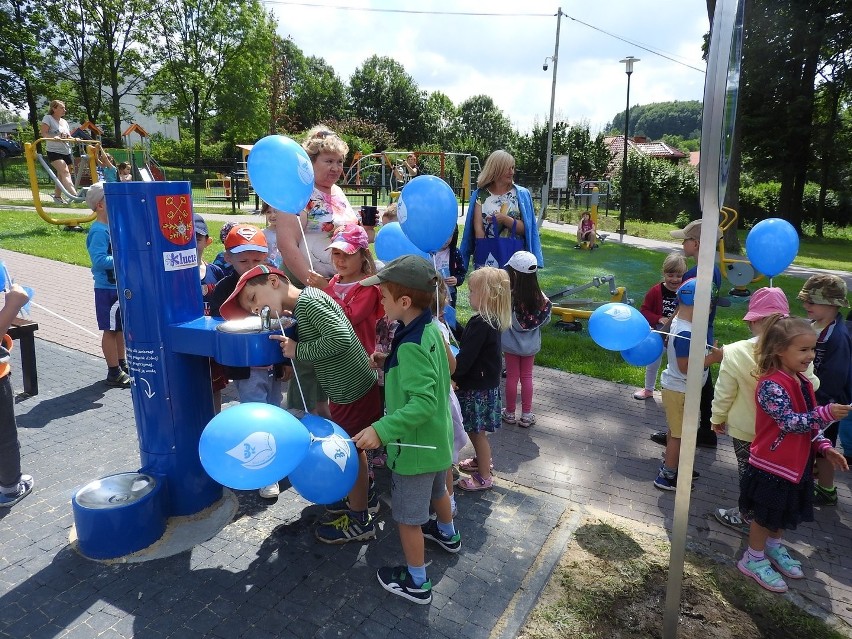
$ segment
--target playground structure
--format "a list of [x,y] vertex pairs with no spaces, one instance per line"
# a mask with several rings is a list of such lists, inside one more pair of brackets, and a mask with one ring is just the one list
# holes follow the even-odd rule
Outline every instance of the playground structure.
[[721,219],[719,225],[722,235],[718,244],[720,268],[723,274],[734,287],[729,291],[730,295],[741,297],[748,297],[751,292],[745,287],[749,284],[760,281],[764,276],[756,272],[749,260],[745,259],[727,257],[725,252],[724,239],[724,233],[735,224],[738,214],[736,210],[723,206],[720,210]]
[[632,304],[632,300],[628,299],[626,287],[616,287],[614,275],[605,275],[592,278],[590,282],[580,285],[570,287],[548,296],[553,301],[594,287],[598,288],[605,283],[609,284],[610,299],[606,302],[589,299],[570,299],[571,304],[575,306],[584,306],[589,308],[580,309],[557,306],[553,306],[551,311],[553,316],[558,316],[559,320],[554,326],[564,331],[576,332],[582,330],[582,325],[579,320],[589,318],[597,307],[604,303],[612,302]]
[[[42,205],[36,166],[36,161],[68,199],[73,202],[80,203],[85,201],[85,190],[80,183],[85,172],[90,176],[97,175],[97,164],[96,159],[101,151],[100,142],[75,138],[62,139],[58,138],[41,138],[33,142],[24,144],[24,154],[28,170],[30,184],[35,208],[40,217],[50,224],[74,228],[95,219],[95,213],[88,210],[85,214],[54,217],[46,212]],[[86,164],[86,172],[79,167],[75,174],[75,187],[78,191],[76,196],[68,192],[57,176],[48,162],[37,150],[40,143],[53,140],[65,143],[80,145],[84,146],[84,152],[80,156],[80,165]]]
[[[129,163],[131,167],[134,180],[148,182],[165,180],[165,174],[161,166],[152,158],[150,137],[146,130],[138,124],[132,123],[122,134]],[[133,149],[133,134],[139,135],[139,152]]]

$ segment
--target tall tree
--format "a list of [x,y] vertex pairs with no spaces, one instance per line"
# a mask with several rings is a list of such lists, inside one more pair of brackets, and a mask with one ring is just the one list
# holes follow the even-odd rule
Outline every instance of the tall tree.
[[426,96],[398,62],[392,58],[374,55],[365,61],[361,67],[357,68],[350,79],[350,106],[355,116],[370,121],[384,123],[402,146],[411,148],[423,140]]
[[215,115],[216,100],[229,76],[225,72],[226,65],[234,63],[244,54],[252,33],[266,18],[259,0],[237,0],[231,3],[220,0],[160,0],[156,10],[160,19],[158,36],[153,47],[153,58],[161,63],[147,89],[144,103],[149,111],[156,111],[179,118],[191,128],[194,141],[194,160],[196,167],[200,168],[202,131],[205,123]]
[[47,28],[48,22],[43,3],[35,0],[0,0],[0,48],[0,103],[6,106],[28,111],[28,120],[35,138],[39,138],[39,99],[54,73],[54,62],[43,42],[43,34]]
[[446,94],[436,91],[429,94],[425,104],[425,110],[424,143],[434,144],[443,149],[450,149],[454,123],[457,116],[457,110],[451,99]]
[[483,160],[493,151],[497,149],[511,150],[515,145],[516,135],[509,120],[497,106],[492,98],[486,95],[477,95],[466,100],[459,106],[455,127],[457,140],[467,147],[463,151],[472,153]]

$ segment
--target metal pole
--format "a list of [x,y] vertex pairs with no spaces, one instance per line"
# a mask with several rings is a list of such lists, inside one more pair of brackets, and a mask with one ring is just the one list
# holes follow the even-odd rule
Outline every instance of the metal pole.
[[[551,161],[555,97],[557,73],[559,41],[560,37],[561,16],[564,15],[560,6],[556,14],[557,20],[557,24],[554,53],[551,59],[553,64],[552,87],[548,130],[547,147],[545,159],[545,182],[542,192],[542,204],[538,222],[539,228],[543,223],[548,204],[551,173]],[[547,71],[547,59],[545,59],[544,70]]]
[[621,200],[620,223],[619,234],[622,242],[625,233],[626,201],[626,191],[628,156],[628,137],[629,123],[630,95],[630,82],[633,69],[633,63],[640,60],[631,56],[629,56],[619,62],[626,64],[627,84],[627,95],[625,115],[625,122],[623,142],[623,161],[621,181]]

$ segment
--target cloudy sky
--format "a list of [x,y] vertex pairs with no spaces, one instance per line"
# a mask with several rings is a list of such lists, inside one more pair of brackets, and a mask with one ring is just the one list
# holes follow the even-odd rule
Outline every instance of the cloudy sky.
[[[289,36],[307,54],[324,58],[346,83],[355,69],[371,55],[391,56],[401,63],[423,91],[444,91],[456,105],[475,94],[489,94],[517,128],[526,132],[535,120],[546,121],[549,113],[553,73],[552,61],[547,72],[541,70],[545,59],[555,53],[558,0],[526,0],[522,2],[467,0],[421,0],[415,4],[382,0],[316,0],[305,2],[266,0],[265,5],[277,15],[280,35]],[[624,109],[626,100],[626,77],[621,59],[631,55],[638,58],[631,81],[630,105],[661,101],[702,99],[705,65],[701,57],[702,38],[709,28],[705,0],[600,0],[596,2],[574,3],[563,2],[557,74],[555,112],[557,120],[588,121],[594,131],[600,130],[617,113]]]

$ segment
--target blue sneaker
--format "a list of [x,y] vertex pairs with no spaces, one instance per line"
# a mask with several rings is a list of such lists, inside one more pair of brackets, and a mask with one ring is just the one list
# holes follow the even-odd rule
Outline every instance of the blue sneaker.
[[15,490],[11,492],[0,492],[0,507],[11,507],[26,497],[32,491],[34,484],[34,480],[32,476],[26,475],[22,475]]
[[410,574],[406,566],[398,566],[396,567],[386,567],[380,568],[377,572],[377,578],[382,587],[393,594],[400,596],[408,600],[418,604],[429,604],[432,600],[431,588],[433,588],[429,579],[420,586],[415,586]]
[[[368,504],[367,511],[373,517],[379,513],[381,506],[378,493],[375,488],[375,484],[371,483],[368,492]],[[349,505],[348,497],[325,506],[326,511],[331,514],[345,514],[352,510]]]
[[677,478],[677,474],[670,478],[665,475],[661,469],[653,483],[656,488],[667,491],[676,491]]
[[439,528],[436,520],[431,519],[426,523],[421,526],[424,538],[436,543],[449,553],[458,553],[461,548],[461,536],[457,529],[453,536],[448,536],[442,533]]

